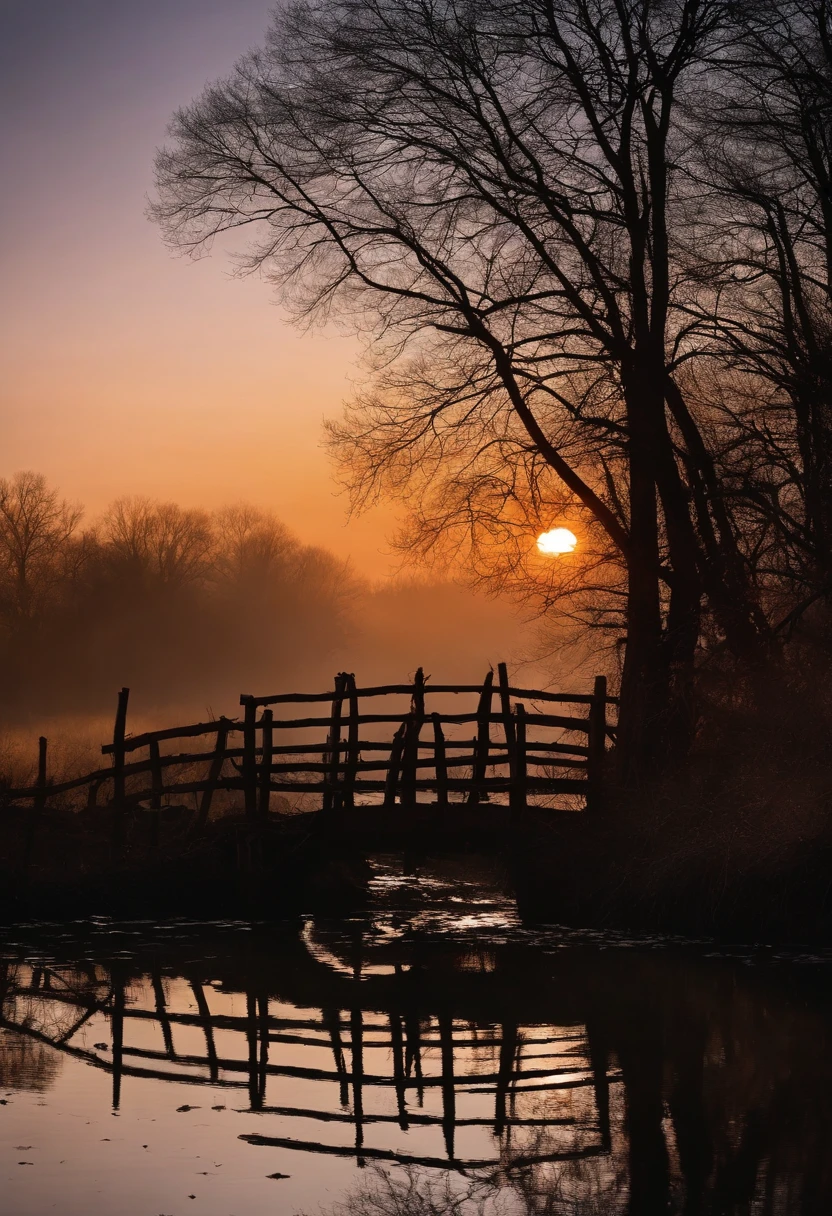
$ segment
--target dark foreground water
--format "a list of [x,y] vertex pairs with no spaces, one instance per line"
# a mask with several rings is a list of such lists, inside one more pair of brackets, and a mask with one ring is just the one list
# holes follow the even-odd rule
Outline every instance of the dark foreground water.
[[500,887],[473,866],[436,865],[406,876],[395,858],[377,862],[371,911],[340,921],[312,917],[275,926],[235,922],[30,925],[0,932],[0,1213],[12,1215],[229,1216],[332,1212],[376,1216],[652,1213],[832,1213],[832,961],[821,956],[581,934],[558,929],[524,930]]

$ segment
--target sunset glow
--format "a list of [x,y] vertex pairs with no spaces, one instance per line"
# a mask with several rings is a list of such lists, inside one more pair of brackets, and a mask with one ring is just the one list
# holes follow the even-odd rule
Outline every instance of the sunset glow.
[[578,543],[576,535],[569,529],[565,527],[557,527],[538,536],[537,541],[538,550],[544,555],[561,555],[574,552]]

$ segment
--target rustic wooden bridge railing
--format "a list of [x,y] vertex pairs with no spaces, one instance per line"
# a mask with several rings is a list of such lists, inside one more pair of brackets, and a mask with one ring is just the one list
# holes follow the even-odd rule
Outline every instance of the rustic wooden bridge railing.
[[[566,694],[510,686],[506,666],[500,663],[497,674],[490,670],[482,685],[430,684],[420,668],[412,684],[358,688],[353,673],[339,673],[330,692],[241,697],[243,720],[229,718],[131,735],[127,733],[128,688],[119,693],[113,740],[102,747],[112,766],[57,784],[47,777],[47,740],[41,737],[36,785],[2,792],[6,802],[31,799],[36,818],[49,799],[87,788],[87,805],[94,808],[103,785],[112,784],[111,804],[117,808],[140,804],[160,810],[165,799],[197,796],[197,826],[207,823],[217,791],[240,791],[247,816],[254,821],[267,817],[275,794],[315,795],[324,815],[368,804],[412,808],[429,795],[440,808],[452,802],[474,805],[493,797],[505,799],[511,808],[523,808],[532,796],[561,794],[581,796],[591,808],[599,799],[606,742],[616,735],[607,715],[616,698],[608,696],[605,677],[596,677],[592,694]],[[276,715],[276,707],[327,704],[327,716],[284,717]],[[405,712],[366,712],[361,702],[409,697]],[[463,695],[476,697],[476,706],[464,713],[427,705]],[[211,739],[211,749],[165,752],[164,746],[188,739]],[[475,734],[465,736],[465,728],[474,726]],[[145,757],[129,758],[146,749]],[[309,742],[310,730],[319,736]]]

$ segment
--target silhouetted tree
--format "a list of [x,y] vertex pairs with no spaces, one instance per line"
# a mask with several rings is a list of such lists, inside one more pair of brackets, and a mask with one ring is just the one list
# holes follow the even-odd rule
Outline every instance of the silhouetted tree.
[[215,577],[228,584],[258,586],[275,577],[297,553],[299,545],[288,529],[272,514],[255,508],[248,504],[242,503],[224,507],[215,513],[212,520],[215,536]]
[[196,509],[185,509],[174,503],[158,503],[143,497],[119,498],[109,507],[101,522],[100,535],[108,559],[115,564],[129,568],[137,578],[154,582],[167,587],[178,587],[192,582],[206,573],[214,541],[210,518],[206,512]]
[[713,284],[712,294],[700,298],[702,330],[710,334],[723,379],[717,405],[728,437],[723,474],[742,521],[747,551],[772,592],[779,590],[792,611],[832,591],[832,137],[832,5],[826,0],[757,0],[734,5],[735,37],[712,66],[712,102],[700,122],[702,155],[698,177],[711,199],[710,224],[701,231],[696,259]]
[[41,474],[25,471],[0,481],[0,610],[7,624],[13,628],[32,624],[50,607],[57,593],[77,571],[86,556],[86,548],[76,534],[83,510],[62,499]]
[[197,252],[224,230],[250,225],[259,231],[249,264],[267,271],[303,318],[347,311],[373,337],[382,371],[334,436],[359,499],[384,488],[415,499],[423,537],[461,525],[486,532],[494,519],[511,529],[513,507],[543,513],[553,482],[560,482],[602,561],[626,570],[623,624],[627,642],[622,681],[621,749],[635,770],[691,726],[690,685],[704,597],[731,648],[743,655],[758,651],[764,630],[706,434],[684,396],[678,372],[689,352],[690,302],[700,288],[687,257],[693,192],[681,164],[689,136],[687,110],[701,94],[703,70],[729,29],[730,6],[721,0],[626,1],[477,0],[448,8],[388,0],[342,0],[326,6],[296,3],[276,15],[264,49],[241,60],[231,77],[175,116],[172,145],[158,156],[159,199],[155,213],[173,244]]

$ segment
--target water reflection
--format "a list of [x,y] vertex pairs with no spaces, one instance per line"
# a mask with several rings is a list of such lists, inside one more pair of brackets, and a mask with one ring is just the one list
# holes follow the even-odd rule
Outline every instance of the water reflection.
[[0,1089],[10,1088],[40,1092],[47,1090],[59,1073],[61,1066],[61,1056],[29,1037],[0,1028]]
[[252,1171],[271,1177],[288,1158],[309,1178],[304,1195],[315,1197],[316,1162],[335,1156],[367,1172],[351,1188],[342,1211],[415,1214],[500,1210],[533,1213],[811,1213],[832,1210],[830,1047],[826,966],[748,965],[743,958],[709,958],[696,948],[623,946],[561,933],[525,934],[492,897],[478,923],[474,894],[455,887],[443,921],[441,890],[409,904],[396,882],[387,882],[372,913],[343,923],[307,921],[302,927],[134,929],[130,938],[87,945],[81,962],[69,942],[33,962],[30,949],[16,948],[2,965],[2,1085],[47,1087],[65,1057],[109,1075],[112,1109],[124,1110],[150,1082],[182,1087],[178,1111],[230,1107],[258,1115],[256,1129],[234,1134],[250,1150]]

